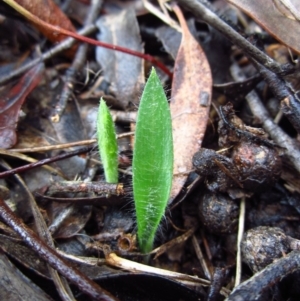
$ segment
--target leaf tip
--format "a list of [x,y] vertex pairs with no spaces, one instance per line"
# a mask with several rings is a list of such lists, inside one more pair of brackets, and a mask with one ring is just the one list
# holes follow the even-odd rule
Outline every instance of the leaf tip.
[[97,126],[98,146],[100,153],[100,158],[101,158],[104,170],[106,182],[111,183],[117,183],[118,179],[118,147],[116,138],[116,134],[112,117],[104,99],[101,97],[98,111],[97,122]]

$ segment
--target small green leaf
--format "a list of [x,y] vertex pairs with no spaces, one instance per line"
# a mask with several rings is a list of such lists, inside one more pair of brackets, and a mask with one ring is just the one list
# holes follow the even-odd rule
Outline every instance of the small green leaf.
[[98,146],[104,170],[106,182],[111,183],[118,183],[118,149],[115,129],[111,114],[104,100],[101,98],[99,107],[98,111],[97,126]]
[[167,100],[161,83],[156,73],[154,68],[153,68],[144,89],[140,103],[137,118],[135,136],[133,159],[133,189],[138,231],[138,240],[142,252],[146,253],[152,249],[155,236],[157,229],[165,211],[169,197],[172,182],[173,160],[173,152],[172,129],[171,116]]

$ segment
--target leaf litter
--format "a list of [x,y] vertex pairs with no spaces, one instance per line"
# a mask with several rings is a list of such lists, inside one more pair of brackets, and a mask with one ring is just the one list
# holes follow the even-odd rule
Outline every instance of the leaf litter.
[[[32,158],[39,160],[73,154],[72,158],[51,163],[52,172],[41,168],[26,170],[17,178],[13,177],[2,179],[0,184],[10,190],[10,196],[4,199],[26,225],[37,231],[32,225],[38,211],[48,228],[61,257],[66,258],[87,276],[97,282],[108,300],[152,300],[229,300],[242,296],[238,285],[233,291],[236,260],[235,251],[240,198],[245,197],[247,201],[245,227],[247,234],[242,242],[242,258],[250,267],[258,265],[262,254],[268,264],[279,258],[273,266],[260,265],[268,282],[262,282],[259,277],[251,278],[252,273],[243,266],[242,279],[250,279],[240,285],[241,290],[246,286],[251,289],[246,300],[253,300],[259,295],[264,299],[286,300],[292,295],[300,297],[292,285],[297,279],[297,273],[291,273],[297,263],[294,255],[279,259],[283,252],[268,253],[268,246],[257,255],[249,246],[261,246],[261,237],[274,241],[273,233],[283,232],[294,240],[292,245],[281,245],[285,253],[298,248],[299,195],[297,165],[298,148],[297,129],[292,126],[298,115],[297,103],[299,82],[297,63],[287,50],[280,53],[280,60],[292,74],[269,74],[239,50],[245,36],[256,47],[263,45],[275,61],[282,42],[297,52],[297,42],[290,39],[292,35],[296,40],[298,19],[293,9],[298,4],[293,1],[268,1],[265,5],[242,9],[248,13],[249,18],[223,1],[210,2],[189,0],[178,1],[182,12],[175,8],[183,32],[182,36],[144,9],[141,1],[124,1],[108,0],[103,6],[97,22],[98,32],[93,35],[101,40],[154,56],[173,72],[173,78],[169,79],[160,74],[169,95],[172,115],[175,157],[172,195],[160,230],[155,239],[156,258],[150,257],[149,265],[155,266],[150,275],[138,248],[131,186],[132,134],[119,143],[119,183],[125,192],[120,194],[101,184],[105,180],[96,145],[83,155],[80,147],[70,144],[69,148],[54,150],[46,147],[95,138],[97,108],[100,96],[104,96],[115,117],[117,134],[128,132],[134,121],[145,77],[149,73],[151,64],[136,57],[91,45],[82,58],[72,84],[68,82],[68,67],[73,56],[53,55],[43,69],[32,69],[16,80],[3,85],[4,96],[1,127],[3,148],[17,147],[20,154],[23,147],[32,147]],[[48,50],[50,43],[59,43],[59,39],[45,43],[39,30],[21,20],[18,24],[33,46],[12,30],[12,35],[19,51],[14,51],[14,64],[0,51],[0,74],[14,72],[21,63],[39,58],[38,52],[31,50],[38,45],[42,54]],[[34,272],[30,275],[29,287],[36,289],[32,282],[38,283],[56,275],[47,273],[48,267],[37,265],[33,259],[24,263],[24,255],[34,259],[37,253],[12,236],[12,229],[0,222],[2,250],[14,259],[12,264]],[[56,289],[43,289],[34,293],[40,299],[64,300],[68,299],[93,300],[94,286],[84,297],[71,287],[72,291],[55,279]],[[91,5],[84,1],[79,2],[83,9],[72,9],[78,0],[62,2],[66,17],[56,18],[65,23],[72,14],[73,31],[87,19]],[[21,167],[24,163],[24,158],[16,152],[14,157],[6,156],[4,150],[1,154],[1,169]],[[57,123],[51,117],[66,84],[70,85],[70,95]],[[236,29],[240,39],[236,40],[215,30],[215,21],[223,22],[224,15],[227,22]],[[69,189],[52,193],[53,183],[62,183],[62,177],[53,174],[54,169],[66,179]],[[11,272],[8,277],[15,282],[14,288],[20,295],[23,280]],[[30,193],[34,193],[38,207],[32,211],[28,205],[29,194],[24,192],[25,186]],[[0,283],[3,299],[14,300],[5,286],[0,274]],[[286,279],[271,278],[269,270],[285,272]],[[8,14],[6,6],[1,2],[0,9],[5,19],[14,19],[14,14]],[[200,20],[198,8],[201,3],[208,24]],[[279,114],[280,101],[289,110],[287,115]],[[273,18],[278,11],[283,22],[279,28]],[[8,271],[10,263],[4,254],[0,262]],[[78,276],[73,283],[90,282],[83,276]],[[89,189],[89,183],[100,183],[100,190]],[[45,20],[39,13],[40,2],[35,2],[36,9],[33,13]],[[271,85],[276,75],[281,79],[276,82],[282,90]],[[276,39],[263,32],[261,28],[253,23],[252,18]],[[284,99],[278,90],[287,91]],[[191,239],[185,234],[191,232],[195,234]],[[279,246],[286,240],[279,240],[275,242]],[[289,33],[281,35],[287,27]],[[68,296],[62,295],[66,287]],[[262,75],[268,84],[260,80]],[[267,288],[272,284],[275,290]],[[168,271],[180,272],[175,275]],[[0,210],[6,207],[1,203]]]
[[[104,80],[110,85],[109,90],[119,101],[120,108],[126,109],[133,101],[139,97],[144,80],[144,75],[143,60],[127,54],[117,52],[100,47],[96,47],[96,57],[103,70],[104,76]],[[97,22],[97,26],[101,32],[97,35],[99,40],[115,45],[121,46],[141,52],[144,52],[140,36],[139,29],[135,13],[131,8],[117,13],[101,17]]]
[[173,132],[174,154],[173,187],[172,185],[171,198],[175,198],[182,188],[188,176],[188,174],[192,169],[192,163],[190,158],[201,146],[204,137],[210,109],[212,90],[212,81],[210,68],[204,52],[199,44],[190,33],[184,18],[179,8],[174,6],[174,10],[178,17],[182,30],[182,40],[175,60],[170,107],[171,111]]

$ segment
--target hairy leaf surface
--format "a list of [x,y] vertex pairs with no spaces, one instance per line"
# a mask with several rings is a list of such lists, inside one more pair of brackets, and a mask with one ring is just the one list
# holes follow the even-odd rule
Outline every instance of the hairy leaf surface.
[[173,156],[172,126],[170,112],[166,96],[160,81],[154,69],[153,68],[145,86],[141,100],[137,117],[133,159],[133,188],[137,222],[139,244],[142,252],[147,252],[151,250],[156,232],[159,224],[165,211],[169,197],[172,182]]
[[111,183],[118,183],[118,149],[115,129],[112,117],[106,104],[104,100],[101,98],[98,113],[97,128],[98,144],[100,155],[102,162],[104,170],[106,182]]

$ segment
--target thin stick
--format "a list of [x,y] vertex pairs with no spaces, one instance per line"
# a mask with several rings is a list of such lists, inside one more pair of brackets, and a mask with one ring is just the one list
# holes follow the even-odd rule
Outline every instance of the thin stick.
[[239,285],[241,280],[242,267],[241,250],[241,243],[243,236],[244,232],[245,212],[246,203],[245,202],[245,197],[244,197],[241,199],[240,206],[239,221],[237,239],[237,249],[236,264],[236,268],[235,287]]
[[[296,142],[281,129],[271,118],[269,114],[256,92],[252,90],[246,97],[247,102],[253,115],[260,121],[264,129],[277,144],[285,150],[285,154],[291,162],[296,170],[300,173],[300,153],[299,148]],[[231,74],[233,78],[237,81],[243,81],[247,78],[243,74],[241,68],[235,63],[231,68]]]
[[79,146],[83,146],[93,144],[94,144],[98,141],[95,139],[90,139],[88,140],[84,140],[66,143],[59,144],[55,145],[42,146],[29,148],[11,149],[9,149],[9,152],[26,153],[41,152],[45,152],[55,150],[64,149]]
[[20,235],[26,245],[27,245],[36,252],[39,256],[60,273],[64,276],[71,282],[77,286],[81,291],[85,293],[91,297],[95,300],[112,301],[117,301],[118,299],[113,296],[108,292],[104,290],[85,275],[70,265],[56,253],[56,251],[50,247],[44,242],[30,229],[18,218],[15,216],[6,204],[1,198],[0,201],[0,216],[14,231]]
[[[253,58],[260,63],[270,70],[276,73],[282,73],[291,71],[295,68],[291,66],[287,66],[286,70],[270,57],[265,54],[243,37],[230,26],[222,20],[211,10],[202,3],[198,1],[194,0],[178,0],[177,2],[190,11],[197,17],[210,25],[215,28],[227,37],[230,41],[238,46],[248,55]],[[201,1],[206,3],[207,1]]]
[[[61,160],[90,151],[93,148],[89,147],[87,147],[77,150],[73,151],[50,158],[45,159],[19,167],[9,170],[0,173],[0,179],[8,176],[14,174],[26,171],[30,169],[42,166],[46,164],[48,164]],[[4,150],[0,150],[3,154]],[[9,155],[9,152],[7,152],[7,155]]]
[[[45,61],[62,52],[68,49],[77,42],[76,39],[72,38],[69,37],[42,54],[41,55],[41,56],[28,62],[17,69],[7,74],[0,77],[0,84],[6,83],[7,82],[15,77],[19,76],[36,65],[42,61]],[[97,29],[95,25],[88,25],[90,26],[86,26],[77,32],[78,35],[87,35],[91,33]]]
[[[186,285],[193,285],[208,286],[212,283],[208,280],[189,275],[171,271],[166,270],[145,265],[132,261],[122,258],[118,256],[114,253],[111,253],[106,256],[106,263],[112,266],[121,268],[135,273],[138,272],[148,273],[162,276],[170,278],[172,280],[177,281]],[[226,297],[229,293],[229,289],[222,287],[220,293]]]
[[[44,146],[28,148],[13,149],[9,149],[9,152],[25,153],[40,152],[44,152],[54,150],[64,149],[67,148],[79,146],[83,146],[97,143],[97,139],[87,139],[89,140],[84,140],[66,143],[59,144],[55,145]],[[118,134],[116,139],[119,139],[130,136],[134,135],[134,132],[128,132],[126,133]]]
[[284,257],[278,259],[264,269],[257,273],[249,279],[241,284],[233,290],[229,297],[224,301],[248,300],[246,301],[255,300],[261,300],[262,295],[265,290],[273,286],[279,282],[285,277],[290,274],[300,269],[300,251],[292,251]]
[[[54,243],[51,235],[50,234],[45,221],[39,209],[31,192],[23,180],[19,175],[13,175],[26,192],[31,210],[34,218],[35,226],[40,237],[50,246],[54,248]],[[48,265],[49,272],[56,287],[59,294],[63,301],[76,301],[71,290],[67,281],[54,269]],[[1,160],[1,164],[4,168],[9,169],[11,168],[7,163]]]
[[[26,166],[31,165],[38,164],[39,161],[36,159],[28,156],[21,153],[13,153],[9,151],[11,150],[0,149],[0,155],[8,156],[14,158],[20,159],[31,163]],[[45,166],[43,167],[51,173],[59,175],[63,178],[65,178],[65,175],[60,171],[50,166]],[[10,169],[4,172],[5,174],[6,172],[10,173],[13,169]],[[25,166],[23,166],[19,168],[23,168]],[[1,176],[1,172],[0,174]]]
[[210,280],[212,279],[211,274],[209,270],[203,255],[202,251],[196,238],[194,234],[192,237],[192,243],[196,253],[196,255],[199,261],[205,276]]

